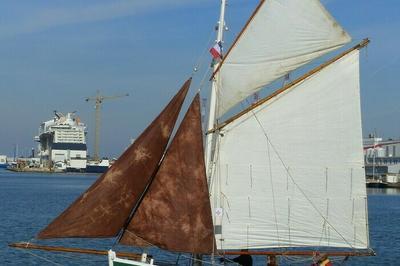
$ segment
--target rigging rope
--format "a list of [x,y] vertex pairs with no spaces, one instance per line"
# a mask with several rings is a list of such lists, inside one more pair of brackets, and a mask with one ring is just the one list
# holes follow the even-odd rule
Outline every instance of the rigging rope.
[[[139,236],[133,232],[132,232],[127,229],[126,228],[126,232],[132,235],[137,238],[138,238],[146,244],[150,246],[151,247],[156,248],[160,248]],[[188,259],[194,261],[198,261],[207,264],[213,265],[213,263],[207,261],[194,258],[192,256],[188,256],[183,254],[178,254],[179,257],[187,258]],[[139,247],[143,250],[145,248],[141,247]],[[179,260],[179,258],[177,259]]]
[[[138,238],[142,241],[144,242],[151,247],[159,248],[157,246],[150,242],[149,242],[136,234],[135,233],[130,231],[131,230],[126,229],[126,232],[132,235],[136,238]],[[141,247],[139,248],[143,249],[145,248]]]
[[19,249],[21,250],[21,251],[31,255],[32,256],[36,257],[43,260],[55,265],[60,265],[62,266],[62,264],[55,262],[43,256],[42,256],[35,254],[32,252],[28,250]]
[[[273,181],[272,166],[271,157],[269,140],[267,143],[267,151],[269,167],[270,182],[272,194],[272,198],[274,215],[276,233],[278,241],[278,247],[280,247],[280,242],[281,244],[279,233],[279,227],[277,217],[276,203],[275,196],[274,186]],[[247,102],[249,105],[248,99]],[[255,115],[253,111],[252,111],[254,115]],[[262,129],[264,132],[263,128]]]
[[275,221],[276,231],[278,242],[278,248],[280,244],[279,230],[277,218],[276,203],[275,198],[275,194],[273,182],[272,171],[272,163],[271,161],[270,146],[268,141],[267,145],[268,163],[269,161],[270,183],[271,187],[273,204],[274,216]]
[[289,169],[271,141],[266,131],[254,111],[255,110],[251,110],[251,112],[255,119],[258,124],[263,132],[264,135],[267,141],[271,146],[285,170],[295,186],[298,188],[301,193],[314,209],[323,220],[339,235],[350,248],[355,249],[352,244],[348,242],[346,238],[331,224],[315,205],[307,195],[295,181],[293,177],[288,170]]
[[201,91],[203,88],[205,84],[205,81],[209,82],[208,81],[208,79],[207,78],[210,72],[211,72],[211,68],[208,68],[206,72],[205,70],[205,72],[202,79],[201,80],[198,88],[198,92],[202,92]]
[[213,29],[210,33],[208,40],[205,47],[202,52],[198,57],[196,63],[194,65],[191,76],[193,76],[202,66],[204,62],[204,56],[205,54],[208,50],[210,46],[212,38],[214,34],[214,30]]

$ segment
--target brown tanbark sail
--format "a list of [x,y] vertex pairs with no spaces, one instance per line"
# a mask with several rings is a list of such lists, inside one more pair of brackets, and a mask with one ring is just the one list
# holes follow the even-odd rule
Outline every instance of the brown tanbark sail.
[[204,156],[201,128],[199,95],[197,95],[185,116],[163,160],[157,173],[146,194],[121,238],[120,243],[131,245],[140,246],[144,243],[150,243],[166,250],[181,252],[202,253],[211,253],[214,245],[214,239],[210,203],[205,171]]
[[68,208],[42,231],[38,235],[38,239],[69,237],[112,237],[117,235],[124,226],[128,219],[132,210],[138,201],[149,182],[155,173],[159,163],[163,155],[175,124],[183,102],[186,96],[191,80],[189,78],[171,101],[159,115],[150,125],[123,154],[106,173],[105,173],[84,193]]

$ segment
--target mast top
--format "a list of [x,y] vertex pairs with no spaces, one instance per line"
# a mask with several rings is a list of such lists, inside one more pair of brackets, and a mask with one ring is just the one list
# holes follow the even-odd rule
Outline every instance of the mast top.
[[217,38],[217,42],[222,42],[223,40],[223,34],[225,26],[225,21],[224,16],[225,18],[225,13],[226,1],[228,0],[221,0],[221,6],[220,17],[218,23],[218,29]]

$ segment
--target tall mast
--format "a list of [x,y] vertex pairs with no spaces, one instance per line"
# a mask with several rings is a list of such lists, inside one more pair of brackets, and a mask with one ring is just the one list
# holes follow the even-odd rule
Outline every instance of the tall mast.
[[[217,87],[218,75],[212,79],[212,84],[210,96],[210,103],[208,123],[208,128],[207,126],[208,131],[213,129],[215,127],[216,117],[216,110],[217,98],[216,91]],[[214,147],[213,143],[214,139],[214,133],[210,134],[207,134],[206,141],[206,164],[207,176],[209,177],[211,172],[212,166],[212,160]],[[223,42],[223,34],[225,26],[225,22],[224,18],[225,14],[226,0],[221,0],[220,19],[219,17],[218,26],[217,37],[216,42]],[[214,65],[214,72],[217,70],[219,63]]]

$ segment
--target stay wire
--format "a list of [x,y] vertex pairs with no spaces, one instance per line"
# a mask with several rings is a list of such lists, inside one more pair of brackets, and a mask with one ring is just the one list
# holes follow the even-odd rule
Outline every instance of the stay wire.
[[280,244],[281,243],[279,233],[279,227],[277,219],[276,203],[275,196],[274,186],[273,182],[272,167],[271,157],[270,150],[270,145],[268,141],[267,145],[268,163],[269,161],[270,182],[272,194],[273,205],[274,213],[274,217],[275,221],[276,231],[278,242],[278,248]]
[[256,120],[263,132],[263,133],[267,140],[270,144],[273,150],[282,164],[285,169],[285,170],[295,186],[298,188],[301,193],[310,204],[315,210],[322,219],[343,239],[345,243],[349,245],[350,248],[355,249],[352,244],[348,242],[346,238],[333,226],[319,210],[311,200],[296,182],[295,180],[288,170],[288,166],[285,163],[273,144],[272,143],[266,131],[257,116],[253,109],[252,111],[251,109],[252,114]]
[[[275,194],[273,180],[271,155],[270,150],[270,143],[268,140],[267,145],[267,151],[269,167],[270,181],[271,188],[272,194],[273,207],[276,233],[278,241],[278,247],[280,247],[280,242],[281,244],[279,232],[279,227],[277,219],[277,215],[276,204]],[[265,136],[268,138],[263,128],[261,127],[262,130]],[[254,115],[255,117],[255,114],[252,109],[253,116]],[[249,104],[248,100],[247,103]]]
[[205,59],[205,55],[211,45],[211,41],[214,34],[214,30],[212,30],[209,35],[209,37],[204,49],[203,49],[202,53],[198,56],[197,60],[195,63],[194,67],[193,67],[191,76],[192,76],[201,68],[204,63]]
[[[158,248],[160,247],[158,247],[150,242],[149,242],[136,234],[128,230],[125,231],[127,232],[137,238],[138,238],[145,243],[151,247]],[[206,261],[193,258],[193,257],[182,254],[178,254],[180,258],[181,257],[186,258],[195,261],[199,261],[203,263],[212,265],[212,263]]]
[[[133,232],[129,231],[131,230],[126,229],[126,232],[132,235],[136,238],[138,238],[142,241],[144,242],[151,247],[159,248],[157,246],[150,242],[149,242],[143,238],[139,236]],[[144,249],[143,247],[142,249]]]
[[205,72],[200,82],[199,86],[197,90],[199,91],[197,92],[201,92],[201,91],[204,87],[206,80],[208,83],[208,78],[207,78],[209,74],[211,71],[210,72],[211,68],[210,66]]
[[23,252],[29,254],[34,257],[36,257],[40,259],[48,262],[54,265],[60,265],[62,266],[62,264],[58,263],[47,258],[43,256],[41,256],[27,250],[19,249]]

